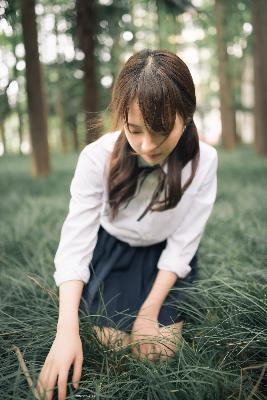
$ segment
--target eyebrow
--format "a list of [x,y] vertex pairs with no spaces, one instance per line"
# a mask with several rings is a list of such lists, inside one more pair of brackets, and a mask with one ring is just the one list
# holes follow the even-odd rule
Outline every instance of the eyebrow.
[[141,126],[128,122],[128,125],[136,128],[143,128]]

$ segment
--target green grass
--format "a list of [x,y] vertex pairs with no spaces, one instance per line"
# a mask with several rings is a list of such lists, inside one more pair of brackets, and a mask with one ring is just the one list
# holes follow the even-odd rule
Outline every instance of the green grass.
[[[256,158],[252,149],[245,144],[231,154],[219,149],[218,197],[199,249],[200,278],[192,288],[186,289],[191,302],[186,307],[190,317],[183,330],[184,342],[182,349],[168,362],[154,363],[147,360],[141,362],[133,358],[128,350],[115,353],[100,345],[92,333],[89,318],[81,317],[81,333],[85,358],[81,383],[79,391],[80,397],[70,394],[68,398],[142,400],[168,400],[267,399],[267,380],[264,368],[267,364],[267,271],[266,267],[267,209],[266,183],[267,179],[267,160]],[[11,346],[16,344],[21,350],[32,377],[36,380],[54,338],[57,321],[57,291],[53,278],[54,267],[53,259],[58,243],[60,230],[68,209],[70,183],[78,154],[53,155],[52,162],[53,173],[47,178],[35,179],[30,177],[30,160],[26,157],[9,156],[0,158],[0,277],[1,287],[0,330],[1,357],[0,370],[0,399],[33,399],[32,395]]]

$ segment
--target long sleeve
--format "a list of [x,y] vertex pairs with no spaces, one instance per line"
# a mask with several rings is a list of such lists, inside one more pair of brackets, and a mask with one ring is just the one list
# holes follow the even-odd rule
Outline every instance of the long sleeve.
[[100,215],[102,203],[103,189],[103,161],[94,143],[88,145],[81,151],[70,187],[71,198],[69,205],[69,212],[62,226],[59,245],[54,260],[56,270],[53,276],[58,287],[62,282],[70,280],[81,280],[86,283],[88,282],[90,277],[89,266],[97,240],[97,234],[100,224]]
[[201,184],[197,191],[193,194],[193,198],[189,195],[190,201],[190,207],[188,212],[184,217],[180,225],[167,239],[166,247],[161,254],[157,265],[158,269],[168,270],[176,273],[178,277],[182,279],[186,277],[191,272],[190,262],[198,248],[201,239],[208,220],[211,214],[216,197],[217,191],[217,177],[218,157],[217,152],[214,148],[213,156],[208,164]]

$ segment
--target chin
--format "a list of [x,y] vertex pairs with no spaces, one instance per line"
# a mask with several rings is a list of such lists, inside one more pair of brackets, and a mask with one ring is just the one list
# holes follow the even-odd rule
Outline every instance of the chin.
[[151,157],[147,156],[142,158],[146,159],[144,160],[150,164],[152,164],[152,165],[161,163],[164,159],[165,158],[161,155],[153,157]]

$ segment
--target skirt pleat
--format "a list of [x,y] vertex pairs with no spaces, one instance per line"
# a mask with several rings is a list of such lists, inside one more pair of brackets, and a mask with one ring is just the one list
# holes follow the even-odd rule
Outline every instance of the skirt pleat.
[[[90,278],[88,283],[84,287],[82,295],[82,304],[85,308],[85,312],[93,318],[95,325],[112,327],[123,331],[130,332],[137,314],[148,295],[153,285],[155,279],[158,272],[157,263],[162,252],[166,246],[167,240],[148,246],[131,246],[127,243],[118,239],[110,234],[101,226],[100,226],[96,245],[93,254],[92,260],[88,267],[90,270]],[[192,284],[197,276],[197,252],[189,263],[192,269],[186,278],[182,280],[178,278],[165,300],[161,308],[158,318],[159,324],[163,326],[169,325],[184,320],[187,314],[179,309],[179,303],[186,301],[184,291],[174,290],[173,289]]]

